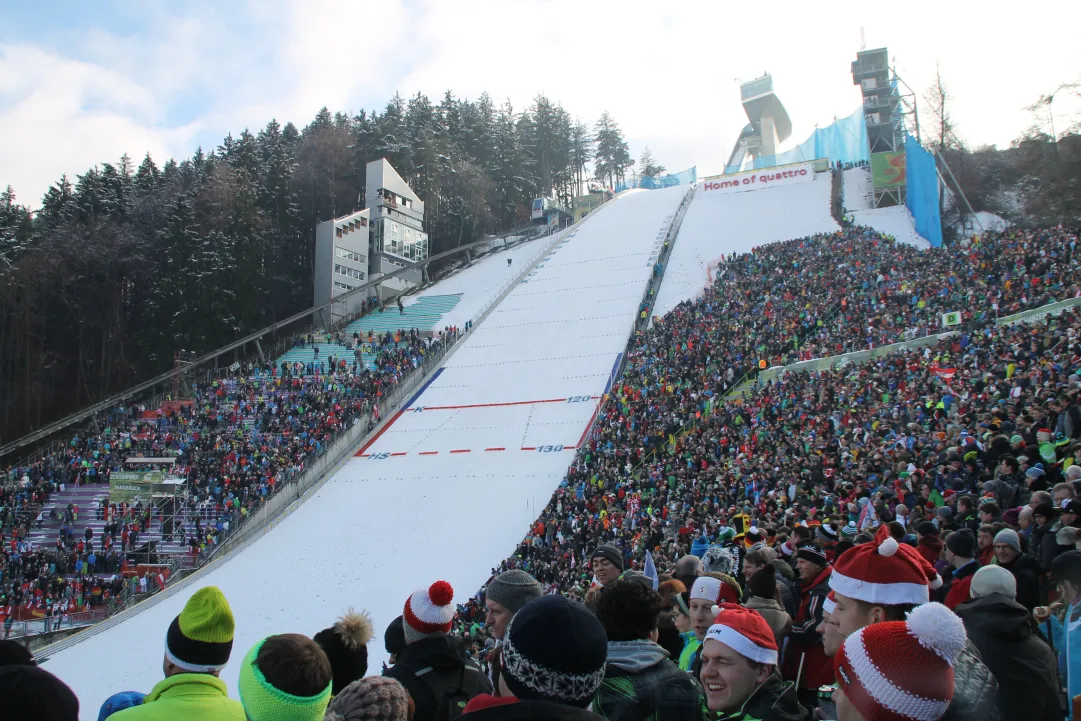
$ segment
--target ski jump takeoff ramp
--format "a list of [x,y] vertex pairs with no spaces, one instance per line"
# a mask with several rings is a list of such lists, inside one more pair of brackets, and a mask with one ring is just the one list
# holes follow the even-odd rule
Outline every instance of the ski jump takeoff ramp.
[[83,719],[94,719],[104,698],[122,689],[148,692],[160,678],[166,629],[196,588],[216,584],[229,599],[237,622],[231,662],[221,674],[235,699],[239,664],[249,648],[266,635],[290,632],[314,635],[351,607],[371,612],[377,632],[370,646],[370,672],[378,673],[383,633],[412,591],[443,579],[454,585],[456,602],[463,603],[484,583],[491,568],[513,551],[560,482],[597,409],[629,336],[664,234],[683,196],[683,188],[627,192],[574,230],[503,300],[375,440],[371,442],[303,504],[262,537],[193,583],[129,618],[54,655],[43,666],[72,686],[80,700]]

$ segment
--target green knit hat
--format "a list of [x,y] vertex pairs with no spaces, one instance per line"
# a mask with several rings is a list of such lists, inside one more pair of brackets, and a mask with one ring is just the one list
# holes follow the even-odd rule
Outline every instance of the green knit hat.
[[209,673],[221,670],[228,662],[232,647],[235,625],[230,606],[219,587],[207,586],[195,592],[185,605],[179,616],[173,619],[167,632],[165,653],[168,660],[185,671],[196,673]]
[[321,721],[331,699],[332,679],[321,693],[315,696],[307,697],[296,696],[279,689],[269,682],[256,664],[256,658],[267,639],[263,638],[246,655],[240,669],[238,684],[239,696],[247,717],[251,721],[276,721],[280,719],[288,719],[292,721]]

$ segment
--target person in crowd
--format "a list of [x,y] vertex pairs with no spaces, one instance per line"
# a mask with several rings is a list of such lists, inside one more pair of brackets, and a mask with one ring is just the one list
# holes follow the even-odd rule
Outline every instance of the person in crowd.
[[[389,664],[392,665],[397,662],[397,657],[405,647],[404,625],[403,616],[397,616],[388,626],[384,633],[384,644],[385,650],[388,655]],[[383,670],[385,671],[388,667],[387,663],[384,663]]]
[[818,696],[819,688],[832,682],[832,667],[823,650],[822,637],[816,630],[823,622],[823,604],[830,590],[830,578],[833,571],[824,551],[813,543],[806,543],[796,551],[796,568],[800,583],[799,606],[793,621],[789,645],[784,664],[784,679],[796,682],[800,702],[807,706],[813,706]]
[[944,579],[944,585],[940,590],[939,595],[943,600],[944,605],[953,610],[959,605],[969,600],[972,578],[980,566],[975,559],[976,542],[971,532],[966,528],[950,533],[945,542],[945,559],[951,571]]
[[1029,610],[1034,609],[1040,602],[1039,573],[1038,564],[1029,556],[1023,554],[1020,535],[1015,531],[1006,527],[997,533],[994,540],[995,563],[1009,571],[1014,576],[1016,583],[1016,601]]
[[1048,573],[1058,550],[1055,536],[1057,516],[1056,510],[1051,503],[1041,503],[1033,509],[1034,528],[1030,537],[1030,554],[1039,567],[1041,573]]
[[300,634],[281,634],[267,637],[256,643],[244,658],[240,666],[238,686],[240,698],[247,721],[318,721],[322,719],[331,698],[334,676],[330,661],[320,646],[311,639]]
[[644,577],[623,578],[607,587],[597,603],[597,617],[605,630],[608,640],[608,652],[605,678],[593,702],[592,709],[611,720],[642,719],[666,719],[696,721],[700,718],[703,694],[694,677],[681,671],[661,646],[656,643],[658,632],[657,621],[664,607],[661,598]]
[[[915,609],[928,603],[931,592],[942,587],[942,580],[922,555],[910,547],[896,543],[884,527],[880,527],[872,543],[857,546],[839,559],[831,580],[835,602],[828,624],[836,625],[837,636],[848,640],[865,627],[888,622],[902,622]],[[990,721],[998,718],[997,707],[998,688],[994,676],[981,661],[975,647],[966,647],[959,654],[954,666],[957,684],[949,712],[943,717],[951,721]]]
[[793,619],[778,601],[778,590],[777,573],[772,565],[766,565],[761,567],[749,578],[748,587],[750,594],[743,604],[747,608],[757,611],[767,622],[773,632],[778,649],[784,649],[784,642],[792,631]]
[[673,566],[673,576],[684,584],[685,588],[690,589],[693,587],[695,581],[703,572],[703,566],[702,561],[699,557],[689,554],[680,558]]
[[778,600],[786,612],[792,615],[796,610],[796,605],[791,583],[773,563],[778,558],[775,550],[767,545],[750,551],[745,555],[743,563],[744,593],[741,599],[745,602],[750,596],[750,579],[758,570],[766,566],[772,567],[775,571]]
[[228,698],[227,686],[218,676],[230,659],[235,628],[233,613],[223,593],[216,586],[205,586],[191,595],[178,616],[173,619],[166,633],[163,667],[164,678],[146,695],[141,704],[115,713],[110,718],[116,721],[170,721],[181,718],[197,718],[201,721],[245,721],[245,712],[239,701]]
[[368,666],[367,645],[374,633],[371,617],[366,611],[357,612],[351,608],[330,627],[319,631],[312,639],[325,653],[331,665],[333,676],[332,695],[336,695],[349,684],[365,676]]
[[979,568],[972,577],[970,587],[971,598],[953,609],[963,621],[968,638],[979,651],[981,659],[994,675],[999,687],[999,712],[1002,719],[1028,719],[1032,721],[1061,721],[1059,676],[1054,653],[1045,640],[1034,631],[1029,610],[1016,602],[1016,581],[1013,575],[1001,567],[992,565]]
[[966,643],[965,629],[960,619],[940,603],[928,603],[915,608],[904,621],[890,621],[866,626],[847,638],[834,660],[837,688],[834,695],[838,721],[880,721],[906,719],[933,721],[946,718],[955,690],[955,664]]
[[79,721],[79,701],[70,688],[53,674],[34,665],[14,664],[0,667],[0,717],[7,721]]
[[446,705],[467,701],[477,695],[491,693],[492,687],[488,677],[466,656],[463,641],[449,635],[454,619],[453,588],[446,581],[438,581],[425,588],[419,589],[407,598],[402,616],[405,646],[397,656],[395,665],[384,671],[383,675],[396,680],[406,688],[414,702],[416,721],[433,721],[445,714]]
[[734,604],[722,603],[703,643],[700,679],[705,692],[708,709],[719,718],[743,721],[806,721],[811,715],[798,701],[795,683],[783,681],[778,671],[778,651],[772,630],[760,614]]
[[588,710],[605,677],[608,643],[603,624],[583,605],[559,595],[545,595],[526,604],[511,620],[504,638],[500,697],[484,694],[474,697],[465,707],[463,717],[471,721],[520,721],[547,719],[554,721],[597,721],[603,717]]
[[485,603],[487,610],[487,621],[491,629],[491,636],[497,642],[488,656],[489,677],[496,696],[499,692],[500,647],[508,625],[515,614],[530,601],[541,596],[543,592],[539,583],[527,573],[518,569],[512,569],[499,575],[488,584],[485,593]]
[[1050,579],[1057,587],[1061,595],[1060,601],[1050,606],[1041,606],[1033,609],[1033,616],[1041,631],[1047,635],[1057,652],[1060,677],[1065,680],[1068,708],[1072,713],[1071,718],[1077,718],[1078,698],[1081,694],[1081,630],[1081,575],[1081,551],[1068,551],[1059,555],[1053,560]]
[[917,526],[918,543],[916,547],[921,556],[929,562],[932,566],[939,562],[944,545],[939,537],[939,530],[937,526],[930,521],[924,521]]
[[977,537],[977,552],[976,559],[980,567],[990,565],[994,559],[994,538],[997,532],[996,527],[991,525],[981,525]]
[[622,552],[612,544],[604,544],[597,547],[590,558],[590,564],[598,583],[603,587],[612,583],[620,577],[624,570],[624,561]]
[[98,717],[98,721],[104,721],[117,712],[140,705],[145,697],[145,694],[138,692],[119,692],[109,697],[100,707]]
[[413,702],[405,688],[394,679],[378,676],[357,679],[333,696],[324,717],[325,721],[412,721],[414,713]]
[[713,607],[722,602],[737,603],[739,598],[739,592],[732,584],[711,576],[701,576],[696,579],[688,597],[688,614],[695,637],[693,641],[686,644],[679,659],[679,667],[697,677],[700,670],[700,657],[701,644],[714,618]]

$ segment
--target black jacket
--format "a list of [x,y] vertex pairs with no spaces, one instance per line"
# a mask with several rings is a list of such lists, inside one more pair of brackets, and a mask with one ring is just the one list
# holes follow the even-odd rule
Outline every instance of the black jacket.
[[1014,575],[1017,585],[1016,601],[1030,611],[1040,604],[1039,568],[1035,560],[1028,556],[1021,554],[1014,559],[1010,564],[1000,564]]
[[942,717],[942,721],[1013,721],[1013,719],[1001,719],[998,709],[998,684],[988,667],[982,663],[978,651],[971,641],[967,641],[966,646],[954,665],[954,695],[946,712]]
[[775,673],[757,690],[756,690],[740,710],[727,714],[709,715],[717,721],[808,721],[811,715],[809,711],[798,702],[795,684],[783,681],[779,675]]
[[1044,639],[1033,630],[1033,621],[1029,611],[1012,599],[1000,594],[993,594],[975,599],[958,606],[955,610],[964,623],[969,640],[977,647],[985,664],[999,683],[999,709],[1003,719],[1023,719],[1027,721],[1060,721],[1058,671],[1054,654]]
[[466,657],[462,640],[440,634],[407,645],[398,655],[396,665],[384,671],[383,676],[395,679],[403,685],[413,699],[415,707],[414,721],[431,721],[444,698],[436,698],[428,682],[436,678],[447,691],[461,687],[468,698],[492,691],[491,683],[482,671]]
[[704,694],[696,679],[683,671],[669,659],[666,651],[657,644],[647,640],[627,642],[610,642],[605,677],[594,698],[592,707],[605,718],[615,721],[698,721],[704,711]]
[[473,711],[460,717],[471,721],[602,721],[603,717],[588,710],[576,707],[548,701],[520,700],[514,703],[503,704]]

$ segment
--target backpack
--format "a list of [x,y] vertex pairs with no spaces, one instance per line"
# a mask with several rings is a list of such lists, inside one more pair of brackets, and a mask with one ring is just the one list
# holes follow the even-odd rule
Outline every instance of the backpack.
[[467,704],[472,697],[466,688],[465,677],[467,670],[479,673],[481,672],[466,663],[462,665],[457,684],[453,686],[430,667],[417,671],[414,675],[428,688],[436,702],[436,710],[431,721],[450,721],[462,715]]

